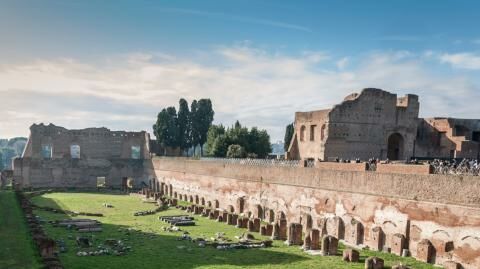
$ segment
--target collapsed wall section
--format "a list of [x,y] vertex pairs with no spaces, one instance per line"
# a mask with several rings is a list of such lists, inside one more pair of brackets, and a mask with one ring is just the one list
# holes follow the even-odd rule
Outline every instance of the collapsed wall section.
[[311,168],[254,166],[181,159],[154,158],[149,165],[145,165],[147,174],[169,188],[170,195],[181,197],[198,197],[224,209],[235,208],[235,212],[267,220],[277,220],[283,216],[288,223],[303,223],[304,235],[313,229],[343,240],[348,244],[360,246],[368,246],[373,249],[390,251],[400,256],[405,248],[415,257],[429,262],[439,264],[452,260],[459,262],[467,269],[480,267],[480,218],[480,185],[476,177],[453,177],[430,175],[387,174],[367,172],[336,171]]

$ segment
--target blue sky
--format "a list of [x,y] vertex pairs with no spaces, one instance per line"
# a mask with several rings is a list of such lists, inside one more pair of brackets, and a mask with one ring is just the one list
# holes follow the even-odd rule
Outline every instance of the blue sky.
[[421,116],[447,116],[479,118],[480,110],[476,104],[480,94],[479,78],[480,66],[480,2],[475,1],[179,1],[0,1],[0,83],[0,98],[11,100],[0,108],[0,113],[8,116],[0,118],[0,138],[28,134],[28,126],[34,122],[51,122],[71,128],[105,126],[113,129],[144,130],[150,131],[155,115],[162,107],[176,103],[179,97],[193,98],[210,97],[214,102],[217,123],[232,124],[237,118],[246,124],[268,129],[273,140],[282,139],[284,126],[293,120],[294,111],[326,108],[342,100],[343,96],[366,87],[377,87],[400,94],[415,93],[421,96]]

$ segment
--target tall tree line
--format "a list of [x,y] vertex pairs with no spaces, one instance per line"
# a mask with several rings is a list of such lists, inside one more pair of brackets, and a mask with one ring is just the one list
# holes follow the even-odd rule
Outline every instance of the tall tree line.
[[294,132],[294,125],[295,124],[291,123],[287,125],[286,128],[284,139],[284,150],[287,151],[290,145]]
[[229,157],[242,158],[246,157],[253,158],[266,158],[271,151],[270,137],[266,130],[260,130],[256,127],[252,127],[250,130],[246,127],[242,126],[238,120],[231,128],[226,128],[222,125],[212,125],[208,132],[206,145],[207,155],[217,157]]
[[214,112],[211,101],[210,99],[193,100],[189,109],[188,102],[183,98],[179,100],[179,108],[177,113],[176,108],[172,106],[163,109],[158,113],[156,122],[153,126],[153,131],[157,139],[157,142],[163,147],[166,153],[166,147],[175,148],[180,148],[181,152],[183,153],[190,148],[200,146],[201,155],[203,155],[203,146],[207,139],[207,134],[208,130],[212,124],[214,116]]

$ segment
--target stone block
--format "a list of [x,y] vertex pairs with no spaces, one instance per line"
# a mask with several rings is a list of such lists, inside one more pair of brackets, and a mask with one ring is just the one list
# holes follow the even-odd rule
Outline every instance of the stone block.
[[310,249],[312,250],[316,250],[320,249],[320,231],[317,229],[312,229],[310,232],[310,236],[311,240]]
[[302,225],[299,223],[290,223],[288,230],[288,244],[291,245],[303,245],[302,236]]
[[254,228],[254,232],[260,232],[260,230],[261,220],[258,218],[254,218],[253,221]]
[[264,227],[266,227],[266,236],[271,236],[272,234],[273,229],[273,225],[272,224],[268,224]]
[[255,232],[254,224],[253,220],[248,220],[247,227],[248,231],[251,232]]
[[228,212],[224,212],[226,211],[222,212],[222,216],[223,222],[227,222],[228,220],[227,221]]
[[358,245],[363,244],[364,232],[364,228],[362,223],[354,219],[352,219],[347,234],[346,232],[345,240],[350,243],[356,245]]
[[236,225],[237,223],[238,215],[236,214],[232,214],[232,224],[230,225]]
[[280,227],[279,229],[279,224],[277,223],[278,224],[274,224],[273,227],[271,238],[273,240],[279,240],[279,233]]
[[329,235],[325,235],[322,239],[321,250],[321,254],[324,256],[332,256],[337,255],[338,249],[338,240],[336,237]]
[[344,239],[345,235],[345,226],[343,221],[341,217],[335,216],[336,217],[329,218],[326,220],[326,224],[327,233],[339,239]]
[[226,221],[228,225],[233,225],[233,216],[230,212],[228,215],[227,213],[227,221]]
[[211,212],[211,209],[209,208],[205,208],[204,210],[204,214],[207,216],[209,216]]
[[353,249],[345,249],[343,252],[343,260],[349,262],[359,262],[359,258],[360,256],[358,251]]
[[278,224],[279,224],[278,240],[285,240],[287,239],[288,229],[287,224],[287,220],[285,219],[280,219]]
[[243,213],[244,209],[244,206],[245,202],[243,197],[239,197],[241,198],[237,198],[236,203],[236,213],[240,214]]
[[365,261],[365,269],[383,269],[384,267],[384,260],[380,258],[376,257],[368,257]]
[[417,252],[415,258],[420,261],[428,263],[432,263],[434,259],[434,248],[431,242],[427,239],[422,239],[417,245]]
[[235,225],[239,228],[248,228],[248,223],[249,219],[245,218],[238,218],[237,221],[237,225]]
[[311,243],[311,238],[310,233],[307,233],[304,238],[302,248],[305,250],[310,250],[311,248],[310,249]]
[[460,269],[463,267],[460,264],[454,261],[446,261],[445,263],[444,261],[443,267],[444,265],[444,269]]
[[392,236],[391,245],[391,253],[393,253],[399,256],[403,255],[402,254],[402,252],[405,247],[405,237],[403,234],[397,233]]
[[219,214],[220,216],[220,211],[216,209],[216,210],[213,211],[214,214],[214,218],[217,219],[218,219]]
[[383,248],[385,240],[385,235],[381,227],[376,227],[372,229],[371,234],[371,239],[369,244],[372,249],[378,251],[384,250],[383,249]]
[[260,228],[260,233],[262,236],[266,236],[267,235],[266,232],[266,226],[264,225],[263,224]]

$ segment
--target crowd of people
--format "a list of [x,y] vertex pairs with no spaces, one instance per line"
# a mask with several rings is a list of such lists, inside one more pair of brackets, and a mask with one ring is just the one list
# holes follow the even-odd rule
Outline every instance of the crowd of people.
[[435,174],[458,175],[472,175],[476,176],[480,175],[480,161],[476,159],[462,159],[460,162],[455,159],[449,160],[442,160],[436,159],[428,162],[433,167],[433,171]]
[[[420,161],[416,158],[404,163],[409,164],[423,164],[427,163],[433,167],[433,174],[456,175],[467,175],[480,176],[480,160],[476,159],[465,159],[460,160],[456,159],[446,160],[441,159],[437,159],[426,161]],[[376,171],[377,163],[390,163],[390,160],[387,159],[383,161],[375,158],[372,158],[367,161],[367,170],[372,171]],[[346,163],[354,162],[358,163],[361,162],[360,159],[351,160],[347,160],[335,158],[335,162]]]

